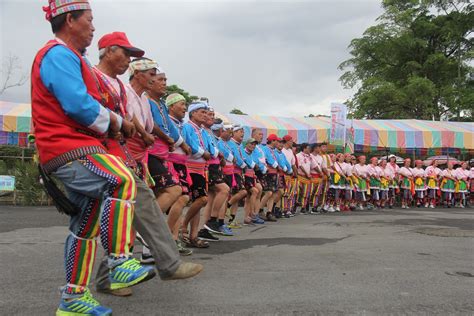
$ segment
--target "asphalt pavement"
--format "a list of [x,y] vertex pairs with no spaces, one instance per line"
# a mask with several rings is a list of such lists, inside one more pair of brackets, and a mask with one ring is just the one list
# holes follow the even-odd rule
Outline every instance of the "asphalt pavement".
[[[163,282],[157,278],[134,288],[134,295],[128,298],[121,298],[100,294],[93,294],[105,305],[114,309],[114,315],[474,315],[474,209],[395,209],[319,215],[300,215],[274,223],[235,230],[236,236],[222,238],[208,249],[198,250],[191,256],[183,259],[202,263],[206,269],[195,279]],[[63,268],[63,250],[68,218],[57,213],[54,208],[36,207],[13,207],[0,205],[0,315],[53,315],[59,302],[59,287],[64,283]]]

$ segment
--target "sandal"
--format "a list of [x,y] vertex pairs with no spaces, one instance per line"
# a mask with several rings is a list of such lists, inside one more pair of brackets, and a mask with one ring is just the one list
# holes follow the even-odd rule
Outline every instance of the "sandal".
[[191,239],[187,245],[188,247],[199,248],[209,248],[209,243],[205,241],[198,238],[194,239]]
[[180,229],[179,232],[179,239],[184,243],[187,245],[190,244],[191,240],[190,239],[189,232],[186,230]]

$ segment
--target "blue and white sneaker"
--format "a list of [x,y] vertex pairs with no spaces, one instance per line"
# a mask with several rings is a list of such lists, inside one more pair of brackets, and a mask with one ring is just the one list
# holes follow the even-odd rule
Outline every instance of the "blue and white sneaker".
[[121,264],[112,269],[109,273],[110,287],[113,290],[130,287],[146,281],[152,279],[156,274],[155,270],[153,266],[145,266],[141,264],[138,260],[134,258],[130,258]]
[[233,232],[228,226],[224,224],[224,225],[219,226],[219,234],[226,236],[234,236]]
[[266,222],[258,216],[256,216],[256,217],[252,219],[252,223],[257,224],[263,224]]
[[112,309],[102,306],[101,306],[99,302],[93,298],[89,290],[87,290],[82,297],[75,298],[68,300],[62,299],[60,303],[59,307],[56,312],[56,316],[78,316],[82,315],[97,316],[105,316],[112,315]]

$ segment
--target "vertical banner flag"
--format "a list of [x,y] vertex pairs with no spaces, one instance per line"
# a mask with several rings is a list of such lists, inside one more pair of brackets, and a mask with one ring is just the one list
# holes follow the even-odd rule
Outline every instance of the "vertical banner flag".
[[331,124],[330,139],[330,143],[336,145],[341,146],[345,146],[346,140],[346,124],[347,108],[345,104],[335,103],[331,103]]
[[353,119],[351,125],[351,126],[348,131],[348,133],[346,139],[345,151],[343,152],[353,154],[354,152],[354,143],[355,131],[353,127]]

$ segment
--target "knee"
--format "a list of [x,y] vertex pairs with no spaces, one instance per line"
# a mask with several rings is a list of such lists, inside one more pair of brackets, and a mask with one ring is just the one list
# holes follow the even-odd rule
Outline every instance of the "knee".
[[206,205],[208,201],[208,197],[206,196],[204,196],[200,198],[199,201],[200,205],[202,205],[202,206]]

